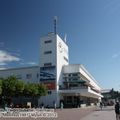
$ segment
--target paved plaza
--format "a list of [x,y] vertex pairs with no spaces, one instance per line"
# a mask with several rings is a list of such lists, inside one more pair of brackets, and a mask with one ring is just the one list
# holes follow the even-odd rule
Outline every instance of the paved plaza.
[[114,107],[109,107],[103,108],[102,112],[100,109],[101,108],[97,108],[94,107],[90,108],[81,108],[65,109],[62,110],[58,109],[54,111],[57,112],[58,116],[57,118],[0,118],[0,120],[115,120],[115,116]]
[[106,107],[105,109],[104,107],[102,111],[98,109],[91,113],[87,115],[81,119],[79,120],[116,120],[115,117],[115,113],[113,107]]

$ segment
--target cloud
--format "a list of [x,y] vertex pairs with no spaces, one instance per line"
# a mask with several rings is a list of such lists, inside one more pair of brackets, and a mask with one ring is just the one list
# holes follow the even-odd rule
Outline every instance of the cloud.
[[0,67],[0,70],[4,70],[8,68],[2,67]]
[[6,65],[8,61],[9,62],[13,62],[17,61],[17,62],[21,60],[21,59],[15,56],[14,56],[7,52],[2,50],[0,50],[0,65]]
[[112,58],[118,58],[120,54],[118,53],[116,53],[112,55]]
[[32,65],[36,65],[36,63],[34,62],[29,62],[26,64]]
[[19,64],[24,65],[37,65],[37,63],[35,62],[24,62],[24,61]]

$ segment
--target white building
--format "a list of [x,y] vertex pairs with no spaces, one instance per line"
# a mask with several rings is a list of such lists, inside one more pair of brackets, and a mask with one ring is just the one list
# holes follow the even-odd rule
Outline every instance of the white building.
[[26,81],[27,82],[43,83],[44,84],[48,87],[48,94],[49,95],[41,97],[38,101],[39,106],[42,102],[45,106],[49,106],[48,105],[52,107],[55,101],[58,107],[62,101],[63,102],[65,106],[70,106],[74,107],[78,106],[78,104],[84,105],[96,103],[100,100],[102,96],[101,93],[101,89],[96,81],[88,72],[83,66],[78,64],[70,65],[69,62],[69,52],[68,47],[65,41],[60,38],[57,34],[53,33],[50,33],[46,36],[41,38],[40,43],[40,62],[39,66],[28,67],[24,68],[15,68],[4,70],[0,70],[0,77],[7,77],[11,75],[15,75],[18,78]]
[[39,83],[39,66],[34,66],[30,67],[26,67],[16,68],[12,68],[1,70],[0,71],[0,78],[6,78],[10,76],[14,76],[18,79],[24,80],[26,82],[35,83]]

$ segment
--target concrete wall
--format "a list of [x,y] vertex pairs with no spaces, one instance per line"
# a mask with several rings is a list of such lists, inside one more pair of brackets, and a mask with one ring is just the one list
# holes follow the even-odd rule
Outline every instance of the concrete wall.
[[16,68],[8,69],[4,70],[0,70],[0,78],[6,78],[10,76],[16,76],[17,78],[22,80],[26,82],[35,83],[39,83],[39,66],[33,66],[35,67],[30,67]]

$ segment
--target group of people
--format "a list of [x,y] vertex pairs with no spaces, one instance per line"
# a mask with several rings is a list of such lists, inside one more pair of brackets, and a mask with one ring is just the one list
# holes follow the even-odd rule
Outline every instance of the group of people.
[[[56,109],[57,107],[56,101],[53,101],[53,108]],[[62,101],[60,103],[60,108],[63,109],[64,107],[64,105]],[[44,109],[44,103],[41,103],[40,108]],[[47,105],[46,108],[49,108],[49,105]]]
[[[60,102],[60,107],[62,110],[64,106],[63,103],[64,102]],[[54,108],[55,110],[57,106],[55,101],[53,101]]]

